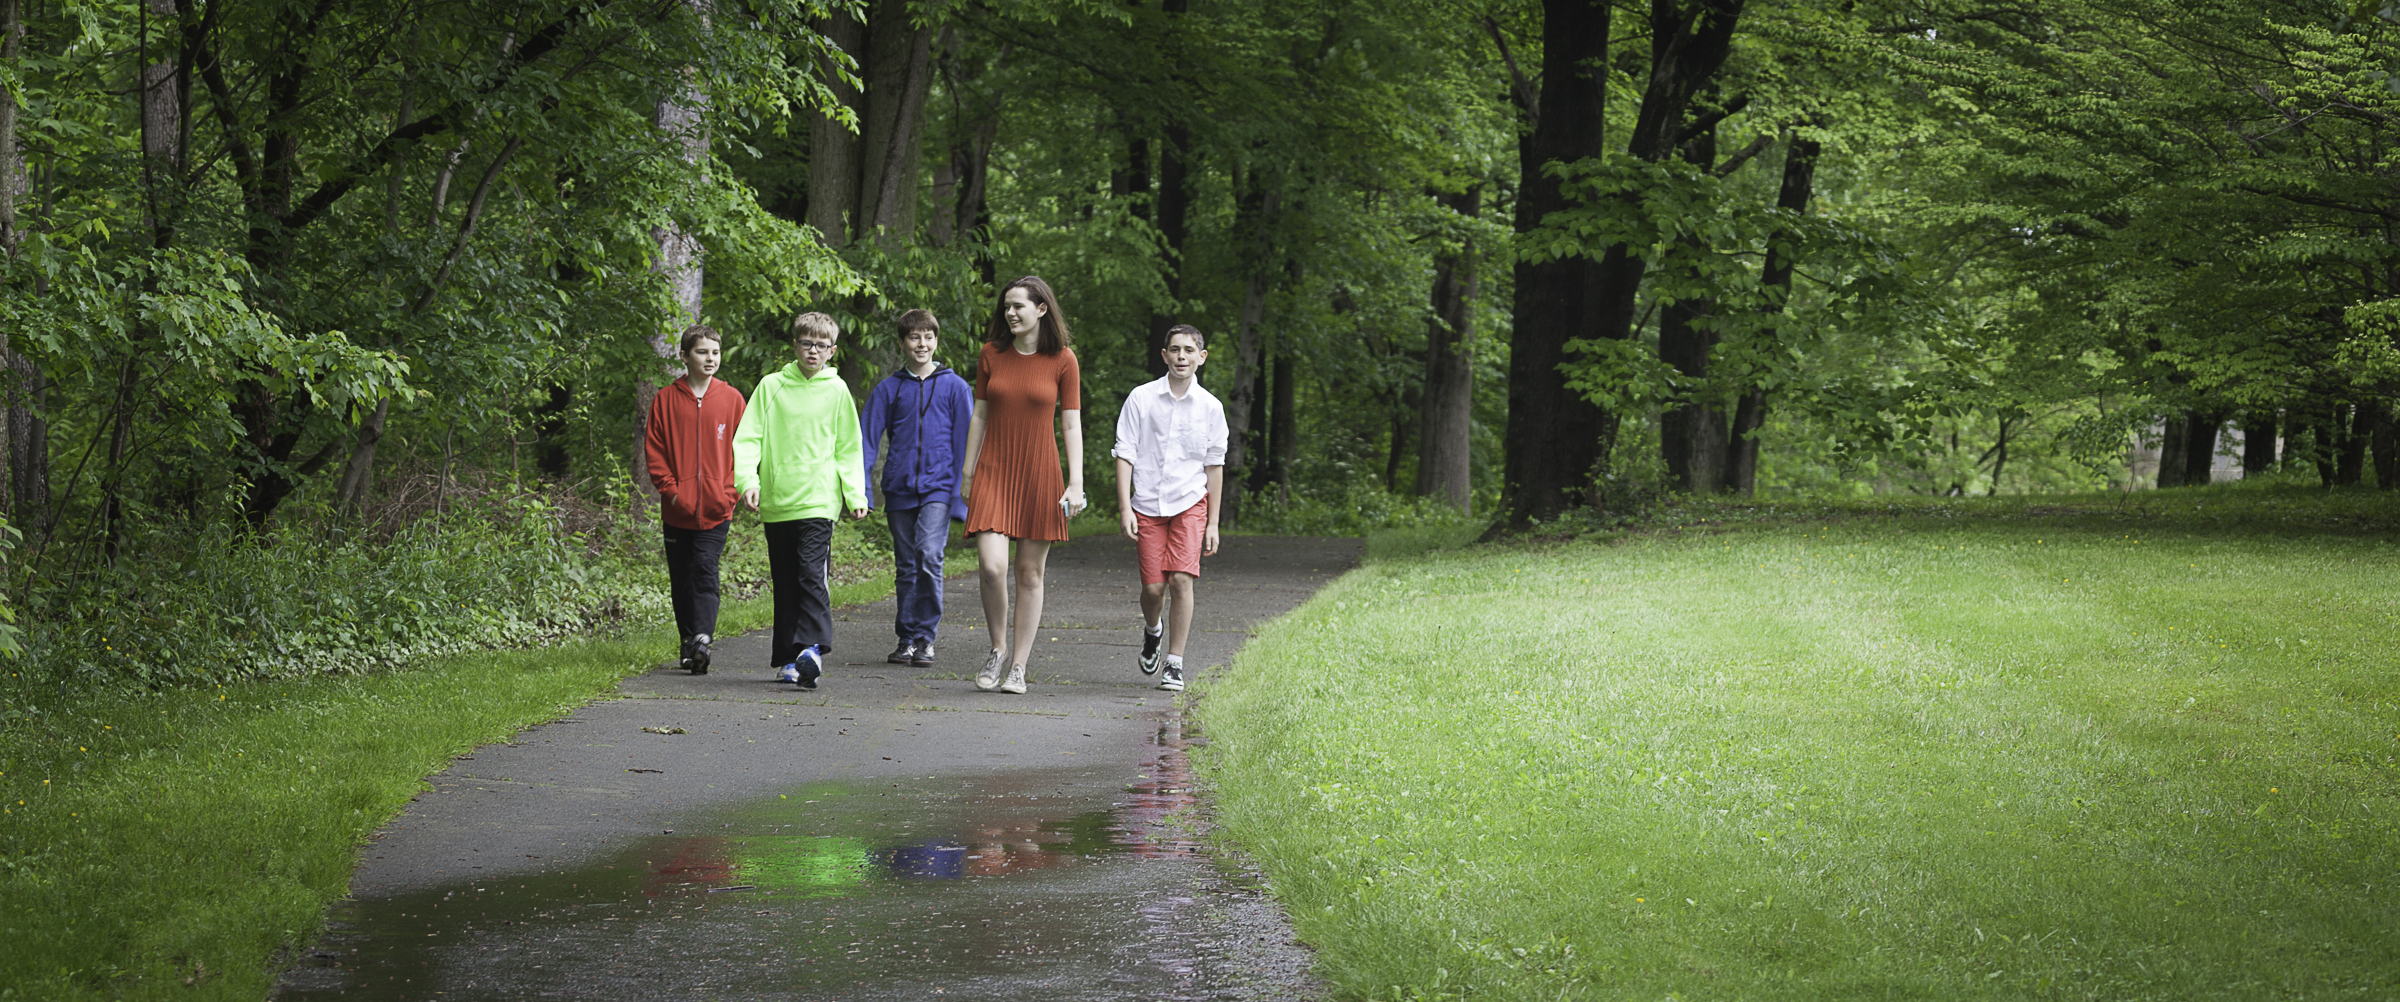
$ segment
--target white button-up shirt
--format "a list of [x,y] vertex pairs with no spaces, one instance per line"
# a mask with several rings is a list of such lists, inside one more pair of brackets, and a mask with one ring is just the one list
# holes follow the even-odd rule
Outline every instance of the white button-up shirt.
[[1223,465],[1229,440],[1223,404],[1195,381],[1180,399],[1169,390],[1169,377],[1162,377],[1132,390],[1119,413],[1114,456],[1132,464],[1131,500],[1135,511],[1155,518],[1180,514],[1206,496],[1206,467]]

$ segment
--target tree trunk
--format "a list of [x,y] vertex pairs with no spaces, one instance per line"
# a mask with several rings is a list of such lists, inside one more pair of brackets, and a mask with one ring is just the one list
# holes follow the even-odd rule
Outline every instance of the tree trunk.
[[2185,440],[2184,481],[2187,486],[2202,486],[2211,483],[2218,436],[2225,419],[2221,412],[2190,411],[2185,414]]
[[[6,327],[0,327],[0,433],[6,436],[0,443],[0,516],[23,528],[33,520],[27,517],[41,509],[32,504],[25,488],[31,468],[36,366],[15,350]],[[0,258],[14,262],[21,241],[16,200],[26,187],[24,165],[17,141],[18,111],[15,92],[0,84]],[[22,33],[22,0],[0,0],[0,58],[13,65],[20,53]]]
[[[831,116],[821,114],[812,126],[809,151],[810,178],[807,221],[830,247],[842,247],[849,244],[855,210],[860,198],[860,172],[861,136]],[[829,42],[857,60],[862,81],[868,74],[867,28],[845,10],[819,21],[816,28]],[[863,103],[860,92],[842,80],[831,65],[820,67],[821,78],[840,105],[858,114]]]
[[1292,475],[1298,452],[1296,408],[1296,383],[1293,353],[1287,346],[1276,355],[1273,367],[1272,452],[1272,481],[1281,487],[1283,499],[1288,501]]
[[2293,437],[2296,444],[2302,431],[2306,431],[2307,443],[2305,455],[2319,474],[2321,487],[2333,487],[2338,481],[2337,457],[2341,440],[2337,430],[2341,422],[2341,409],[2338,405],[2312,409],[2292,415]]
[[2400,422],[2396,422],[2391,406],[2376,405],[2373,412],[2372,439],[2373,463],[2378,489],[2389,491],[2400,490]]
[[1249,460],[1245,468],[1245,489],[1253,493],[1263,490],[1272,475],[1271,415],[1269,406],[1273,397],[1271,377],[1272,366],[1271,361],[1256,368],[1253,378],[1247,440],[1249,444],[1245,453]]
[[[1754,385],[1739,397],[1730,431],[1725,485],[1728,490],[1744,496],[1754,495],[1759,453],[1758,432],[1763,426],[1768,406],[1765,388]],[[1805,214],[1813,196],[1813,175],[1822,153],[1821,143],[1796,136],[1791,139],[1785,159],[1777,203],[1778,209],[1797,215]],[[1760,281],[1773,297],[1765,308],[1773,317],[1767,331],[1779,340],[1781,320],[1788,311],[1795,262],[1789,245],[1790,232],[1781,230],[1771,236]]]
[[[1156,222],[1169,257],[1164,278],[1169,300],[1180,300],[1190,204],[1189,180],[1192,136],[1188,127],[1178,124],[1167,126],[1161,150]],[[1154,311],[1151,315],[1145,355],[1145,367],[1152,377],[1164,376],[1166,370],[1162,352],[1166,344],[1166,330],[1179,321],[1174,315]],[[1170,0],[1170,7],[1179,7],[1179,0]]]
[[2339,448],[2335,455],[2335,484],[2339,486],[2355,486],[2363,481],[2367,445],[2370,437],[2369,419],[2364,408],[2345,404],[2338,407],[2333,424]]
[[[646,473],[644,456],[648,411],[657,391],[682,372],[669,361],[677,357],[680,331],[701,319],[703,279],[702,249],[697,237],[671,225],[652,231],[659,250],[655,268],[670,278],[677,310],[654,327],[649,343],[661,364],[637,375],[630,458],[632,493],[638,518],[648,518],[659,498]],[[695,86],[688,85],[659,101],[654,125],[681,143],[685,162],[696,166],[706,157],[710,140],[703,127],[707,95]],[[703,0],[686,0],[697,5]]]
[[1999,418],[1999,427],[1995,443],[1990,452],[1994,461],[1991,482],[1987,489],[1987,496],[1997,496],[2008,457],[2008,446],[2012,420],[2004,412]]
[[[1667,410],[1662,416],[1661,444],[1672,490],[1698,494],[1713,493],[1724,480],[1724,451],[1729,440],[1722,411],[1703,396]],[[1707,378],[1709,359],[1717,338],[1702,326],[1714,304],[1704,300],[1680,300],[1661,310],[1659,350],[1662,359],[1682,373],[1688,385],[1699,384]]]
[[2161,489],[2186,486],[2188,451],[2186,445],[2189,423],[2185,412],[2175,412],[2164,420],[2155,485]]
[[[1515,266],[1507,420],[1504,436],[1504,481],[1508,499],[1505,517],[1494,522],[1494,532],[1554,517],[1587,492],[1613,444],[1616,420],[1569,387],[1559,365],[1566,360],[1566,342],[1597,333],[1591,312],[1600,269],[1584,257],[1546,261],[1520,260]],[[1514,228],[1520,235],[1538,229],[1546,215],[1569,207],[1558,180],[1545,172],[1546,165],[1604,155],[1606,76],[1611,6],[1606,0],[1544,0],[1543,57],[1537,98],[1519,98],[1521,111],[1530,122],[1519,139],[1520,185]]]
[[[1707,389],[1713,352],[1719,337],[1707,323],[1719,312],[1713,299],[1678,299],[1661,310],[1659,357],[1681,373],[1687,396],[1682,404],[1662,413],[1661,434],[1662,455],[1669,472],[1669,490],[1703,495],[1717,491],[1725,479],[1725,452],[1729,440],[1724,413]],[[1706,171],[1713,171],[1716,163],[1715,125],[1703,127],[1683,145],[1682,159]],[[1682,240],[1687,250],[1696,254],[1708,251],[1695,237]]]
[[[1233,368],[1225,404],[1228,433],[1228,448],[1224,466],[1228,478],[1239,476],[1251,464],[1251,432],[1264,424],[1253,420],[1264,397],[1259,391],[1261,331],[1270,279],[1266,261],[1271,248],[1269,220],[1281,203],[1278,194],[1267,189],[1256,170],[1243,173],[1236,208],[1235,231],[1250,239],[1249,273],[1244,280],[1244,296],[1235,330]],[[1228,479],[1227,510],[1221,514],[1221,521],[1228,527],[1238,527],[1244,492],[1241,481]]]
[[2275,470],[2278,458],[2277,451],[2278,415],[2274,410],[2259,410],[2249,414],[2243,424],[2244,442],[2242,462],[2245,477],[2255,477]]
[[[1472,338],[1475,302],[1478,292],[1477,249],[1470,234],[1455,248],[1446,248],[1434,257],[1435,274],[1430,297],[1433,316],[1428,321],[1421,431],[1415,493],[1420,496],[1437,496],[1462,511],[1471,511],[1471,449],[1474,357]],[[1436,198],[1458,215],[1471,219],[1479,216],[1481,189],[1478,185],[1456,195],[1441,195]]]
[[911,25],[907,0],[876,0],[869,16],[862,80],[866,83],[858,144],[858,199],[852,220],[854,239],[874,235],[887,247],[895,247],[915,238],[922,110],[930,85],[932,28]]

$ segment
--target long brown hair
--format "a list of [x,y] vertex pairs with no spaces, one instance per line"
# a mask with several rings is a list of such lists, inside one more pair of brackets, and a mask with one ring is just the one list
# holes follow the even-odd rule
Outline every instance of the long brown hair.
[[1005,320],[1002,307],[1010,289],[1025,288],[1034,305],[1045,310],[1036,322],[1039,329],[1037,351],[1042,354],[1054,354],[1071,346],[1071,334],[1052,290],[1044,280],[1036,276],[1025,276],[1010,283],[1001,289],[988,325],[987,342],[997,345],[1007,345],[1014,337]]

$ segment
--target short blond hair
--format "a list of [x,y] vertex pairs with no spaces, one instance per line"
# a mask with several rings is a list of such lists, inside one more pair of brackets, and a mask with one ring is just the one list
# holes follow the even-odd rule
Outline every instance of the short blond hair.
[[819,312],[809,312],[797,316],[791,323],[789,329],[790,339],[796,342],[806,335],[812,335],[830,342],[838,342],[840,330],[835,320],[826,314]]

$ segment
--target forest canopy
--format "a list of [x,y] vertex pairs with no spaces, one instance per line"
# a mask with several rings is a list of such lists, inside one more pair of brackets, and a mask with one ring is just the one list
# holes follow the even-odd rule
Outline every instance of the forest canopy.
[[[1502,531],[1682,493],[2010,493],[2203,485],[2228,472],[2330,486],[2400,487],[2400,188],[2398,4],[2318,0],[1993,4],[1955,0],[1577,0],[1387,3],[667,0],[586,3],[377,0],[0,1],[0,346],[6,413],[0,500],[12,546],[0,646],[27,644],[104,672],[131,631],[162,652],[199,627],[168,596],[199,567],[418,538],[462,517],[558,536],[557,573],[647,536],[637,426],[687,324],[726,331],[726,379],[745,389],[789,357],[783,326],[806,309],[842,322],[841,373],[860,394],[897,363],[892,318],[925,307],[943,323],[942,359],[969,369],[1000,282],[1044,275],[1075,325],[1091,428],[1107,429],[1125,392],[1162,371],[1155,349],[1175,322],[1210,332],[1205,382],[1228,406],[1237,526],[1348,532],[1401,519],[1493,519]],[[237,648],[273,630],[247,621],[212,629]]]

